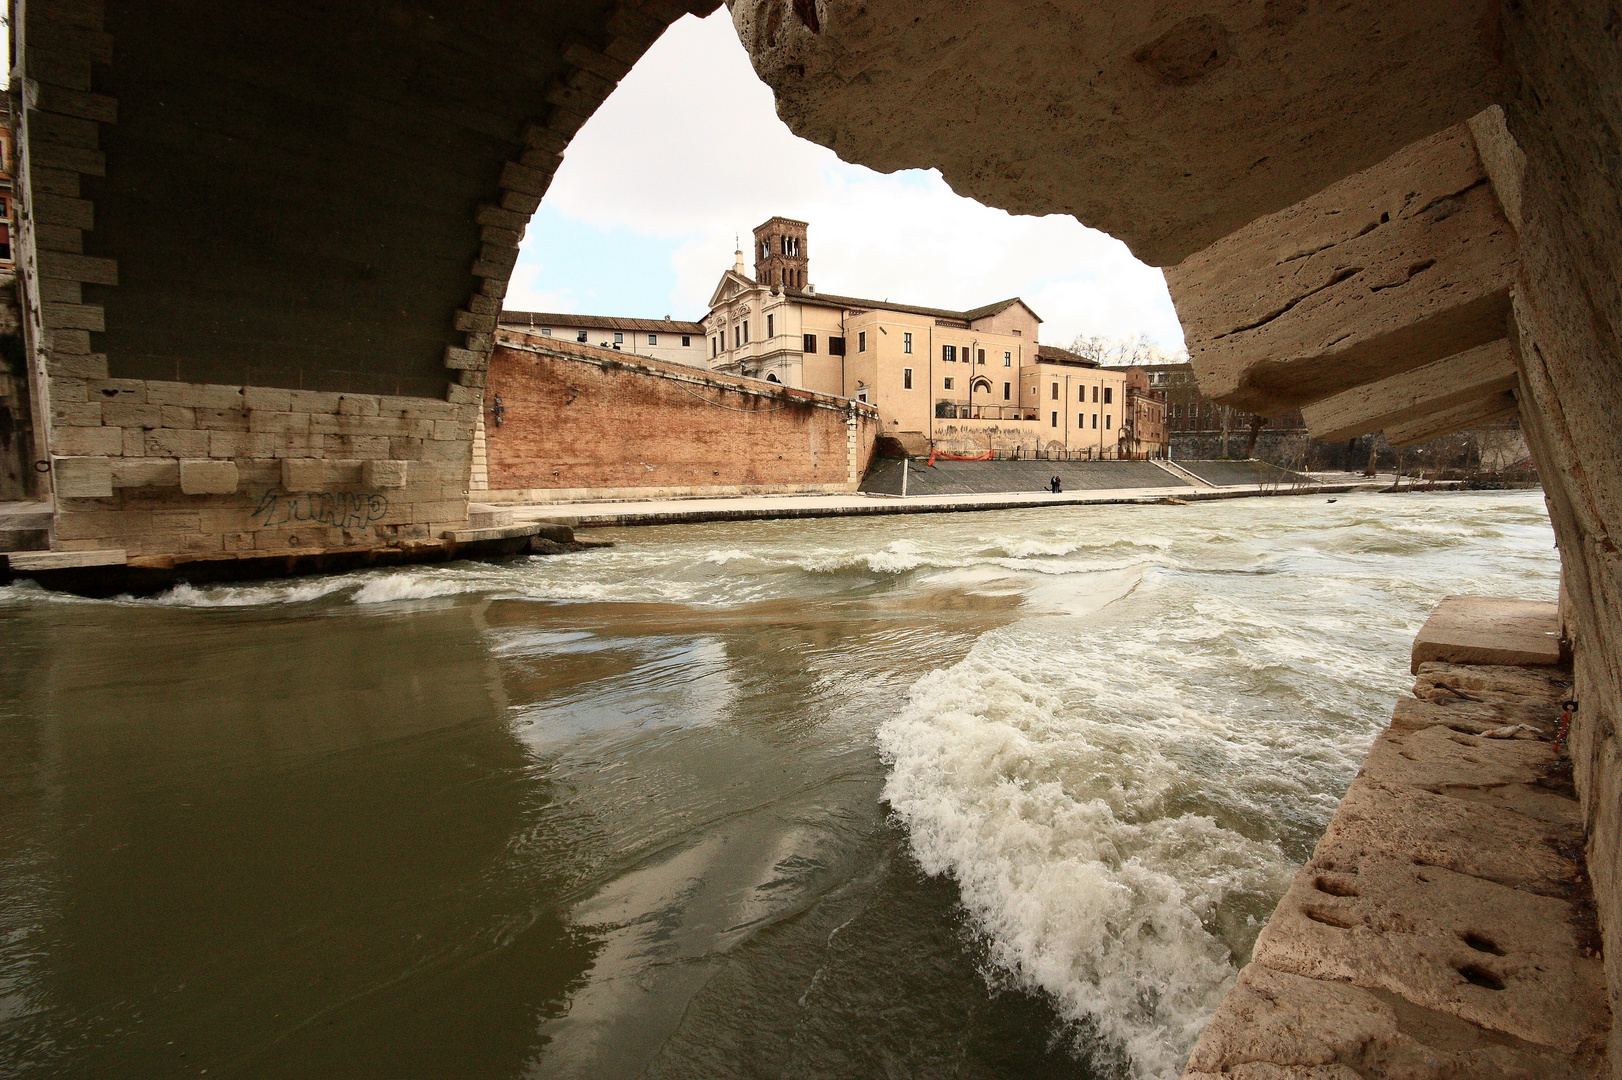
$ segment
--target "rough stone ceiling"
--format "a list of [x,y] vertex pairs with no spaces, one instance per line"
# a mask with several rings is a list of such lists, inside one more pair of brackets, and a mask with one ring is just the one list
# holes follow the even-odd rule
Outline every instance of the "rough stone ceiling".
[[1413,141],[1461,121],[1504,95],[1498,7],[1489,0],[1350,0],[1165,0],[1155,5],[1076,0],[1025,5],[986,0],[945,3],[934,0],[734,0],[733,20],[759,74],[776,92],[779,113],[794,132],[833,149],[844,159],[885,171],[934,166],[959,193],[1019,214],[1068,213],[1125,241],[1139,258],[1156,265],[1172,265],[1258,216],[1283,208]]

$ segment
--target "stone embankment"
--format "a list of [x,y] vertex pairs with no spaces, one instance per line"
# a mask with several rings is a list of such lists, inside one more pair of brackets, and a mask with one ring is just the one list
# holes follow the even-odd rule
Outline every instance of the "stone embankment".
[[1183,1080],[1332,1080],[1597,1077],[1610,1075],[1605,1047],[1611,1024],[1600,942],[1584,859],[1584,822],[1560,744],[1563,702],[1573,691],[1554,604],[1449,597],[1427,623],[1413,646],[1414,696],[1398,702],[1390,726],[1377,738],[1333,821],[1256,942],[1253,955],[1191,1056]]

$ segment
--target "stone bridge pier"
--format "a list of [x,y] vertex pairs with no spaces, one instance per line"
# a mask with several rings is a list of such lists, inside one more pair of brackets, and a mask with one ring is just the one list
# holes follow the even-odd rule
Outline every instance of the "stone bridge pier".
[[19,246],[41,492],[55,496],[52,548],[139,560],[210,559],[411,543],[467,527],[472,444],[496,322],[523,232],[573,132],[667,25],[690,9],[685,4],[460,2],[213,5],[189,0],[16,0],[12,25],[20,136]]
[[[958,192],[1019,214],[1070,213],[1165,269],[1204,391],[1247,411],[1301,409],[1314,433],[1334,439],[1379,430],[1400,445],[1518,410],[1543,479],[1563,561],[1562,628],[1573,649],[1579,710],[1570,735],[1614,1015],[1622,1004],[1622,500],[1622,9],[1617,0],[1171,0],[1157,4],[983,0],[732,0],[734,26],[792,130],[872,168],[937,167]],[[671,21],[716,9],[716,0],[414,0],[206,4],[198,0],[14,0],[12,27],[21,138],[19,253],[37,452],[56,500],[55,548],[164,559],[410,541],[465,524],[472,443],[497,316],[522,234],[572,136]],[[1622,1040],[1611,1038],[1611,1076],[1622,1063]]]

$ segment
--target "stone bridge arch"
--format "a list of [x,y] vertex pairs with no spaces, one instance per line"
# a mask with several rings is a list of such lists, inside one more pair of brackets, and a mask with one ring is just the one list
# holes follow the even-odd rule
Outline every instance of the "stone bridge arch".
[[[733,22],[791,129],[875,169],[936,166],[957,191],[1018,214],[1068,213],[1115,236],[1168,275],[1204,387],[1247,410],[1303,407],[1314,430],[1337,436],[1378,429],[1415,439],[1518,409],[1543,478],[1562,554],[1565,631],[1576,647],[1579,713],[1571,735],[1614,1003],[1622,996],[1622,768],[1613,749],[1622,686],[1622,258],[1622,14],[1613,0],[1564,5],[1548,0],[1174,0],[1156,5],[1084,0],[1023,5],[997,0],[733,0]],[[640,55],[679,16],[715,11],[717,0],[411,0],[206,4],[199,0],[14,0],[12,26],[20,138],[18,239],[37,457],[49,465],[58,549],[166,557],[404,541],[465,524],[472,442],[493,331],[523,231],[571,138]],[[388,516],[360,527],[265,529],[252,519],[265,494],[388,491]]]

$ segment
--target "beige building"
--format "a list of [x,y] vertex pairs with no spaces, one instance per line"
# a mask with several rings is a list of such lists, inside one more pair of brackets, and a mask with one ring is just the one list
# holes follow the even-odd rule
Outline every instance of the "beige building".
[[747,275],[742,250],[715,289],[703,324],[710,366],[716,370],[866,402],[877,407],[885,433],[947,452],[1023,451],[1064,452],[1076,457],[1111,458],[1149,454],[1133,429],[1150,425],[1128,423],[1128,373],[1039,343],[1040,317],[1017,297],[965,312],[820,293],[809,280],[807,223],[776,216],[754,229],[755,277]]
[[644,319],[575,315],[504,310],[500,317],[500,326],[514,330],[627,352],[656,359],[707,367],[703,326],[698,323],[664,319]]

